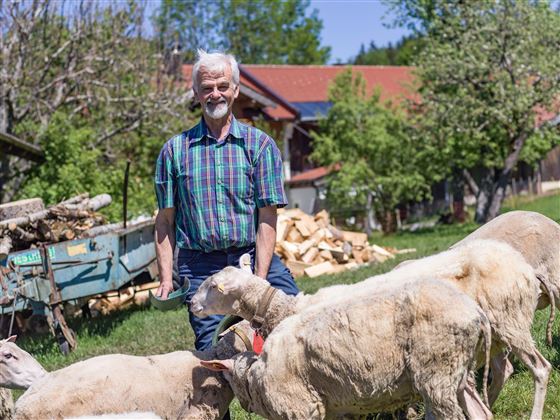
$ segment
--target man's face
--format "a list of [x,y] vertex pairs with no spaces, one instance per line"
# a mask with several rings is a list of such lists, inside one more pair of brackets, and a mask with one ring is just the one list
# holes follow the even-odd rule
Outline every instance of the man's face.
[[239,93],[239,87],[233,84],[231,66],[226,65],[223,70],[215,70],[211,71],[204,67],[199,68],[198,81],[198,86],[195,93],[202,106],[203,112],[205,117],[215,120],[223,118],[230,112],[234,101],[237,97]]

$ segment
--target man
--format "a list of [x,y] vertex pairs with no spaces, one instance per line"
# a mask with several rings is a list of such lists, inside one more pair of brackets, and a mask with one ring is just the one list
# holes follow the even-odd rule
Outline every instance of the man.
[[[293,295],[299,291],[290,273],[273,252],[276,238],[277,208],[287,205],[282,179],[282,165],[280,153],[273,140],[259,129],[239,123],[232,114],[232,106],[239,93],[239,68],[233,56],[219,53],[209,53],[199,50],[198,60],[193,67],[193,91],[202,108],[202,119],[195,127],[170,139],[163,147],[157,162],[155,180],[159,209],[156,219],[156,251],[161,284],[156,294],[165,300],[172,289],[173,248],[178,247],[178,268],[181,281],[190,280],[190,287],[187,297],[187,304],[202,282],[209,276],[229,265],[237,265],[241,254],[251,253],[255,274],[268,280],[271,285]],[[213,333],[222,317],[214,316],[203,319],[195,317],[189,310],[189,320],[196,337],[195,346],[198,351],[210,347]]]

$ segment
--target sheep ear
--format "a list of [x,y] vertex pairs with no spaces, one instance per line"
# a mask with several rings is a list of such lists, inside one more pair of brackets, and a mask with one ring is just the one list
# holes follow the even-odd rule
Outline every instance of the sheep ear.
[[243,270],[252,274],[251,263],[251,258],[250,254],[246,253],[240,257],[239,262],[239,268]]
[[202,360],[201,359],[200,364],[210,370],[219,372],[224,371],[232,372],[233,368],[233,360],[231,359],[226,359],[224,360],[214,360],[206,361]]
[[13,335],[9,337],[6,340],[6,342],[14,342],[14,344],[17,338],[17,335]]

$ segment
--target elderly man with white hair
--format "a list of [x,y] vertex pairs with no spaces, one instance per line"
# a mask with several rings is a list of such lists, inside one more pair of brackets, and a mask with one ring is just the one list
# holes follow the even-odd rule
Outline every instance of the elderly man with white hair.
[[[187,305],[203,280],[227,266],[238,265],[239,259],[244,253],[251,253],[255,274],[268,280],[272,286],[292,295],[298,294],[298,289],[290,272],[273,253],[276,239],[277,208],[288,204],[283,186],[281,155],[273,139],[261,130],[238,122],[232,113],[232,106],[239,93],[239,68],[234,56],[221,53],[207,53],[199,49],[192,76],[194,94],[202,106],[202,118],[197,125],[167,141],[161,151],[157,162],[155,181],[159,210],[156,220],[156,250],[161,283],[156,295],[164,300],[173,289],[172,268],[174,247],[178,247],[178,266],[181,282],[190,281],[190,289],[187,295]],[[189,319],[196,336],[195,347],[200,350],[210,347],[213,333],[222,317],[214,316],[203,319],[195,317],[189,310]]]

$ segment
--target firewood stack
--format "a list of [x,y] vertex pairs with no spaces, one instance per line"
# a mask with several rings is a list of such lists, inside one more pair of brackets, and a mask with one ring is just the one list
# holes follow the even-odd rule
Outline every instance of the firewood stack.
[[37,198],[0,205],[0,260],[4,259],[10,252],[32,248],[41,243],[54,243],[79,238],[92,227],[106,224],[105,218],[96,211],[111,204],[112,200],[110,194],[102,194],[89,199],[89,194],[81,194],[45,209],[42,200]]
[[320,275],[336,273],[366,264],[382,262],[400,253],[415,252],[415,249],[398,250],[369,244],[366,233],[346,231],[338,229],[330,223],[328,211],[324,210],[312,216],[299,209],[279,210],[277,226],[277,239],[275,252],[279,255],[291,271],[293,275],[297,277],[305,275],[315,277]]

